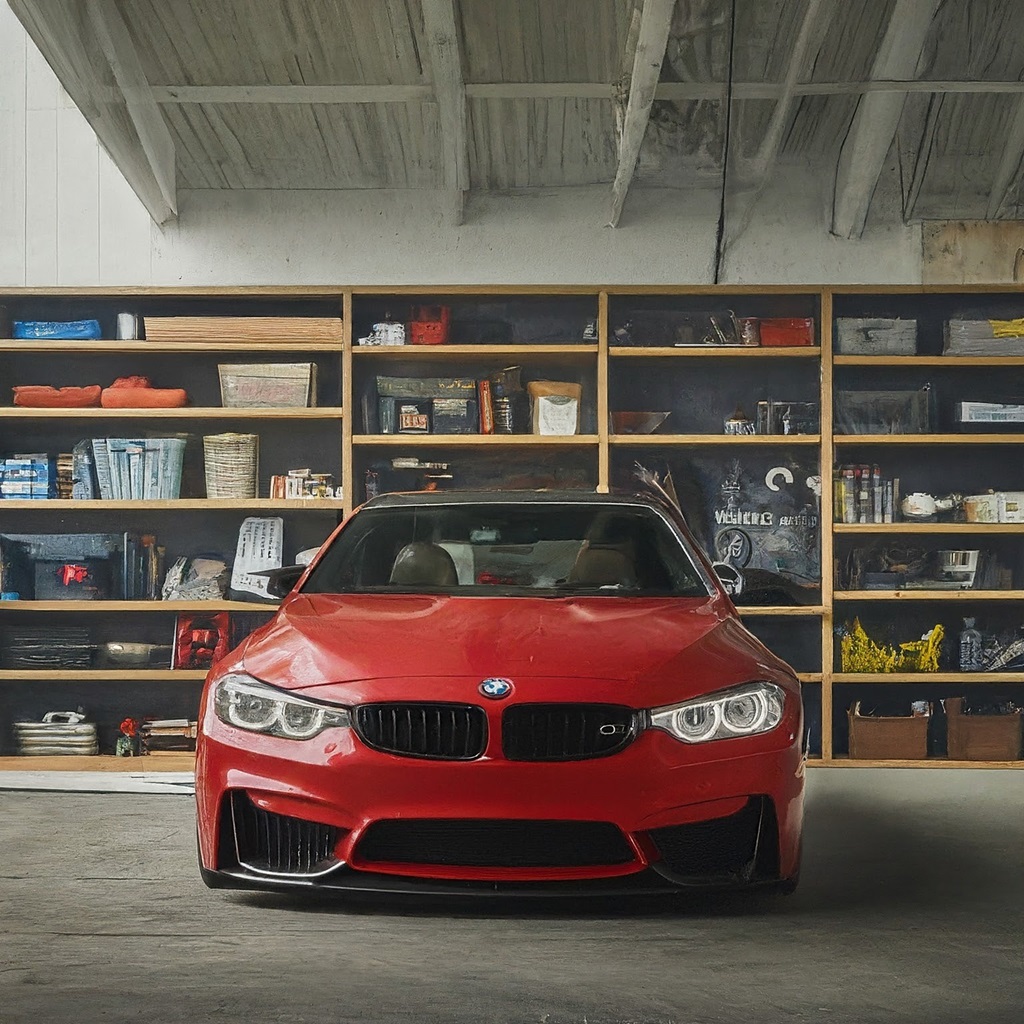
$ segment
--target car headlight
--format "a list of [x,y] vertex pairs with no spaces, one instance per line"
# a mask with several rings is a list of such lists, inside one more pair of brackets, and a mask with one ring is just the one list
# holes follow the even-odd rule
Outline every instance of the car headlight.
[[327,728],[351,726],[351,717],[348,708],[324,704],[297,697],[261,682],[243,673],[230,673],[216,683],[214,698],[214,707],[218,718],[229,725],[254,732],[298,740],[311,739]]
[[650,726],[665,730],[683,742],[696,743],[765,733],[775,728],[782,719],[785,697],[783,689],[770,681],[756,681],[674,705],[650,711]]

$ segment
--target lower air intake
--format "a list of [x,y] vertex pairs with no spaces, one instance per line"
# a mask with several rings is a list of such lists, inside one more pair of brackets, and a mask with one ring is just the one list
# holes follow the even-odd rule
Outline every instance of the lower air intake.
[[649,834],[661,854],[663,863],[673,874],[684,877],[733,877],[750,871],[758,853],[758,842],[764,820],[764,798],[752,798],[740,811],[730,816],[699,822],[650,830]]
[[423,864],[474,867],[540,868],[550,867],[575,867],[624,864],[635,860],[633,851],[618,826],[604,822],[535,820],[474,819],[401,819],[377,821],[371,824],[356,847],[355,857],[366,862]]
[[230,798],[230,808],[236,855],[240,865],[255,872],[299,877],[323,874],[338,863],[333,851],[344,830],[335,827],[266,811],[254,805],[245,792],[233,791]]

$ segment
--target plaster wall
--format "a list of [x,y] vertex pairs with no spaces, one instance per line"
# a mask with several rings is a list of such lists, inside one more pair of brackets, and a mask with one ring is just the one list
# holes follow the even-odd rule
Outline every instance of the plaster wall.
[[[179,220],[160,229],[153,223],[6,4],[0,3],[0,286],[50,286],[437,283],[706,283],[712,281],[719,202],[717,192],[633,187],[619,229],[606,227],[610,189],[605,186],[499,195],[471,195],[462,226],[451,224],[448,195],[426,191],[193,191],[179,194]],[[915,283],[921,280],[920,227],[903,227],[881,188],[874,207],[879,211],[861,240],[845,241],[827,234],[830,177],[807,168],[780,168],[753,210],[746,228],[728,249],[721,280],[731,283]]]

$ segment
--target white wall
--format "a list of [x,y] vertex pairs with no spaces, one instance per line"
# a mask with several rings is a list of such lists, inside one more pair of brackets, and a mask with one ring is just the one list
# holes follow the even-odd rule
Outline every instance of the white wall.
[[[5,3],[0,2],[0,286],[465,283],[702,283],[711,281],[718,206],[717,194],[633,188],[618,229],[607,228],[608,187],[537,191],[514,195],[471,195],[464,225],[450,226],[443,193],[416,192],[181,192],[178,221],[161,229],[154,225]],[[727,256],[722,279],[729,282],[786,283],[917,283],[921,278],[920,229],[901,226],[895,212],[881,204],[884,223],[871,223],[861,241],[835,240],[826,230],[831,183],[826,176],[784,168],[755,209],[749,225]]]

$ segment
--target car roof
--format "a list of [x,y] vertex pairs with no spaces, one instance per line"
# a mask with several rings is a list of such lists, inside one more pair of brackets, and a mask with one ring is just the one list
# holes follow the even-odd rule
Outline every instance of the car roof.
[[443,505],[496,503],[505,504],[579,504],[602,505],[640,505],[661,510],[665,510],[665,503],[649,495],[634,493],[602,493],[579,490],[445,490],[441,491],[401,492],[384,494],[369,500],[362,508],[397,508],[421,505]]

